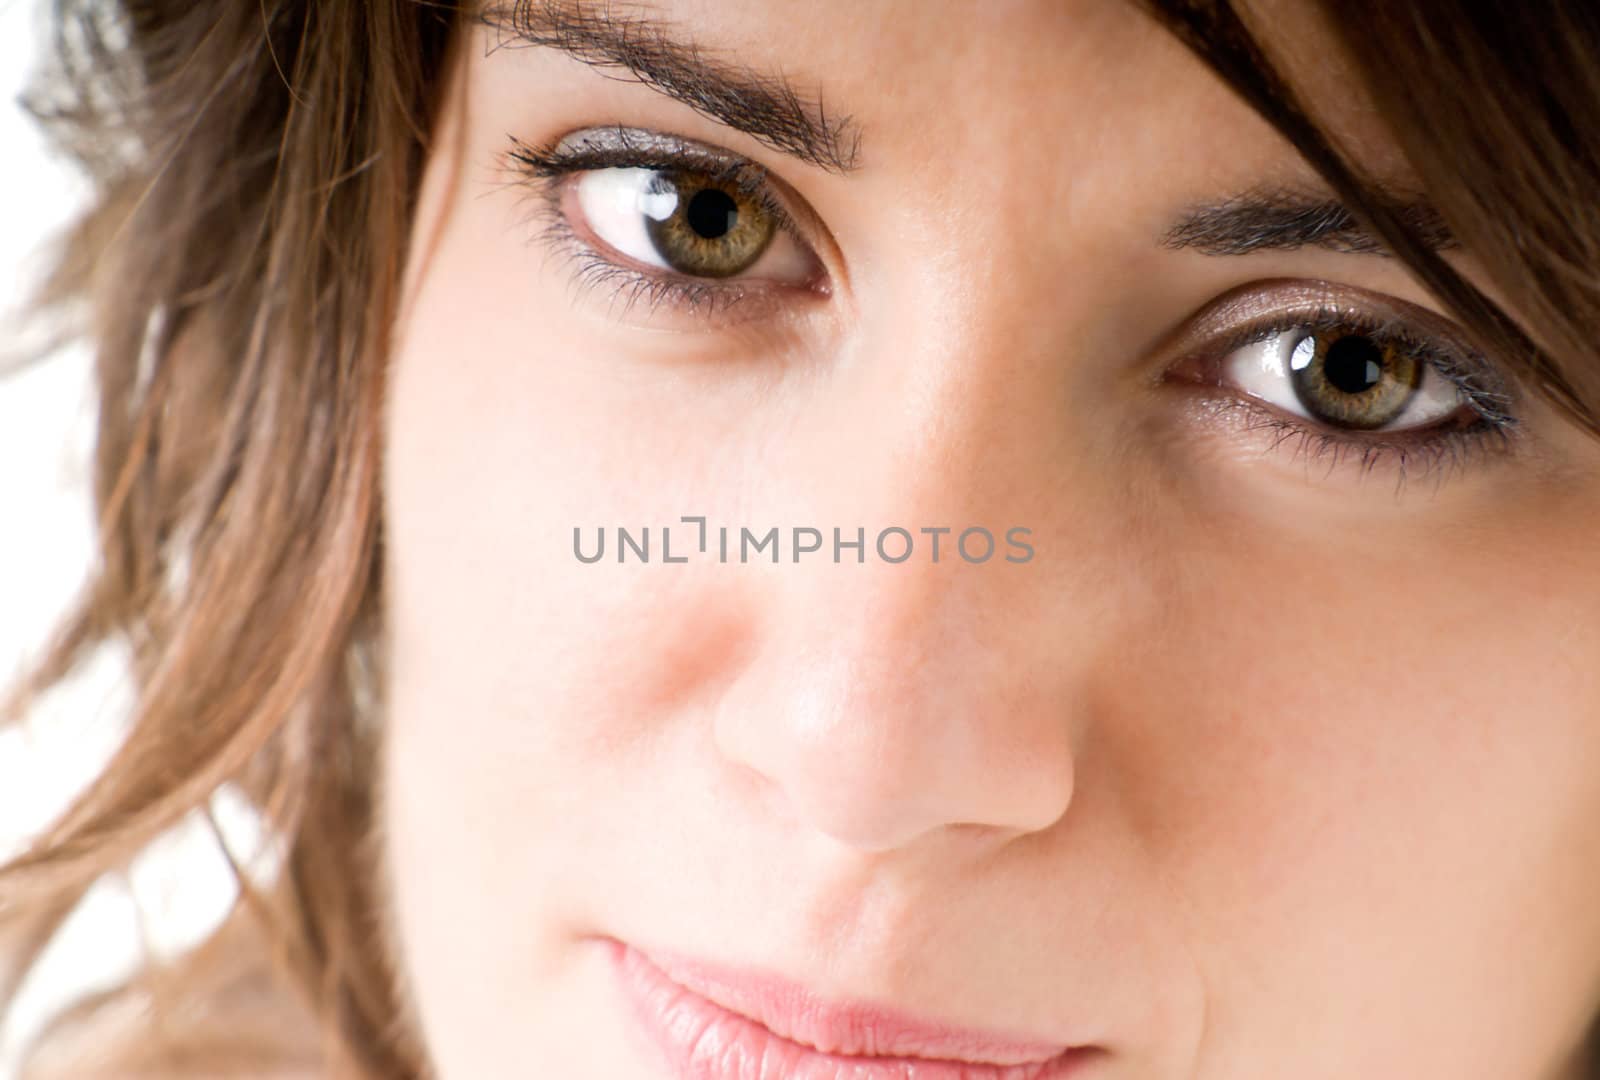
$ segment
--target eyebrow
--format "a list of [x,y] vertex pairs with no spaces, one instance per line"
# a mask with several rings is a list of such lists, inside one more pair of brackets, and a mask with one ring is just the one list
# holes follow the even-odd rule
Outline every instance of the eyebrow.
[[845,173],[858,167],[860,132],[849,115],[833,116],[824,106],[820,95],[808,97],[780,75],[767,73],[711,56],[697,43],[674,36],[669,26],[636,11],[625,13],[613,2],[598,10],[581,0],[518,0],[512,3],[487,4],[480,14],[481,21],[506,36],[497,47],[542,47],[555,49],[605,74],[643,84],[782,153],[830,172]]
[[[1165,246],[1176,249],[1193,249],[1207,255],[1230,256],[1269,250],[1281,251],[1315,247],[1341,253],[1390,256],[1393,252],[1338,201],[1285,189],[1252,191],[1211,204],[1194,207],[1184,213],[1165,235]],[[1421,237],[1429,248],[1439,252],[1460,246],[1436,207],[1425,198],[1389,198],[1389,202],[1401,221]]]

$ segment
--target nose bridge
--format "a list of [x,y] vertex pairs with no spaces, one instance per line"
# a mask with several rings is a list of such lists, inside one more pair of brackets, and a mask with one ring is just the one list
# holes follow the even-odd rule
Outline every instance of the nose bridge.
[[977,826],[1004,835],[1046,829],[1066,812],[1074,782],[1065,672],[1037,630],[1052,606],[1035,563],[1029,496],[1040,489],[1023,459],[1040,449],[1032,425],[1042,414],[1017,422],[1019,388],[1009,384],[1004,336],[963,334],[925,320],[883,319],[871,359],[841,367],[824,430],[805,445],[836,457],[803,470],[816,477],[806,511],[825,535],[819,558],[773,568],[763,647],[744,693],[730,697],[717,723],[722,752],[763,774],[796,815],[843,842],[866,849],[887,849],[947,825]]

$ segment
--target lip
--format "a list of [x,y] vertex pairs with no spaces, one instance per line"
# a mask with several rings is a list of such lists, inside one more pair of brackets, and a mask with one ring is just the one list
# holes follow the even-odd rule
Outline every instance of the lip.
[[1104,1052],[1098,1048],[1045,1043],[929,1022],[881,1007],[826,1002],[799,985],[771,975],[744,972],[662,952],[645,953],[619,941],[607,940],[612,970],[637,1020],[681,1080],[1062,1080],[1081,1076],[1090,1061]]

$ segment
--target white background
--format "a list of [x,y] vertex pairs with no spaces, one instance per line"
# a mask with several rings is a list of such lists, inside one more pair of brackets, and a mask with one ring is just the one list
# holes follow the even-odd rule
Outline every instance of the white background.
[[[0,374],[0,683],[9,683],[25,657],[36,653],[91,563],[91,515],[86,479],[94,431],[88,362],[83,349],[70,349],[11,375]],[[17,1047],[44,1017],[83,988],[118,977],[148,948],[164,954],[204,932],[232,897],[232,890],[204,837],[185,829],[156,857],[136,865],[131,889],[147,912],[145,922],[136,921],[122,882],[106,882],[93,892],[22,997],[11,1024],[0,1027],[0,1080],[12,1078]],[[0,364],[22,343],[18,312],[43,263],[41,247],[84,197],[86,187],[64,163],[54,159],[15,100],[43,47],[45,0],[0,0]],[[50,696],[22,730],[0,731],[0,860],[15,853],[96,769],[115,743],[127,696],[114,655],[100,658],[62,692]]]

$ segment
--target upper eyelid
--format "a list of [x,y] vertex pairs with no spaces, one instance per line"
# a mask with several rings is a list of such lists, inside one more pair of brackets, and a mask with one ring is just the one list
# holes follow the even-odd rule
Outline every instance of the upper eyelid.
[[1478,351],[1448,317],[1398,298],[1332,282],[1297,279],[1274,279],[1242,285],[1211,302],[1182,330],[1177,355],[1194,355],[1209,349],[1241,347],[1274,332],[1312,324],[1326,328],[1360,326],[1391,339],[1400,339],[1419,349],[1440,374],[1457,384],[1480,410],[1491,416],[1511,422],[1524,394],[1507,367]]
[[[579,130],[538,145],[529,144],[512,134],[513,156],[525,162],[542,167],[559,164],[565,172],[584,167],[580,162],[593,160],[595,169],[643,163],[643,167],[687,164],[714,172],[730,172],[746,169],[766,172],[766,167],[743,155],[687,137],[616,125]],[[582,142],[570,142],[579,135],[585,137]]]
[[[740,176],[780,219],[778,223],[811,251],[835,290],[849,279],[843,258],[825,222],[806,198],[775,169],[745,154],[698,139],[669,132],[613,124],[577,129],[539,143],[531,143],[509,133],[510,148],[502,153],[503,160],[515,171],[530,172],[547,181],[589,169],[632,167],[696,169],[712,175]],[[593,136],[592,145],[569,143],[578,136]]]
[[[535,146],[510,134],[511,149],[505,155],[513,163],[538,171],[541,175],[566,174],[588,168],[630,167],[695,169],[726,179],[736,179],[749,193],[763,195],[785,225],[814,247],[822,243],[828,234],[825,224],[806,199],[778,173],[763,163],[734,151],[685,136],[618,125],[579,130]],[[597,145],[585,148],[562,145],[574,135],[598,135]]]

